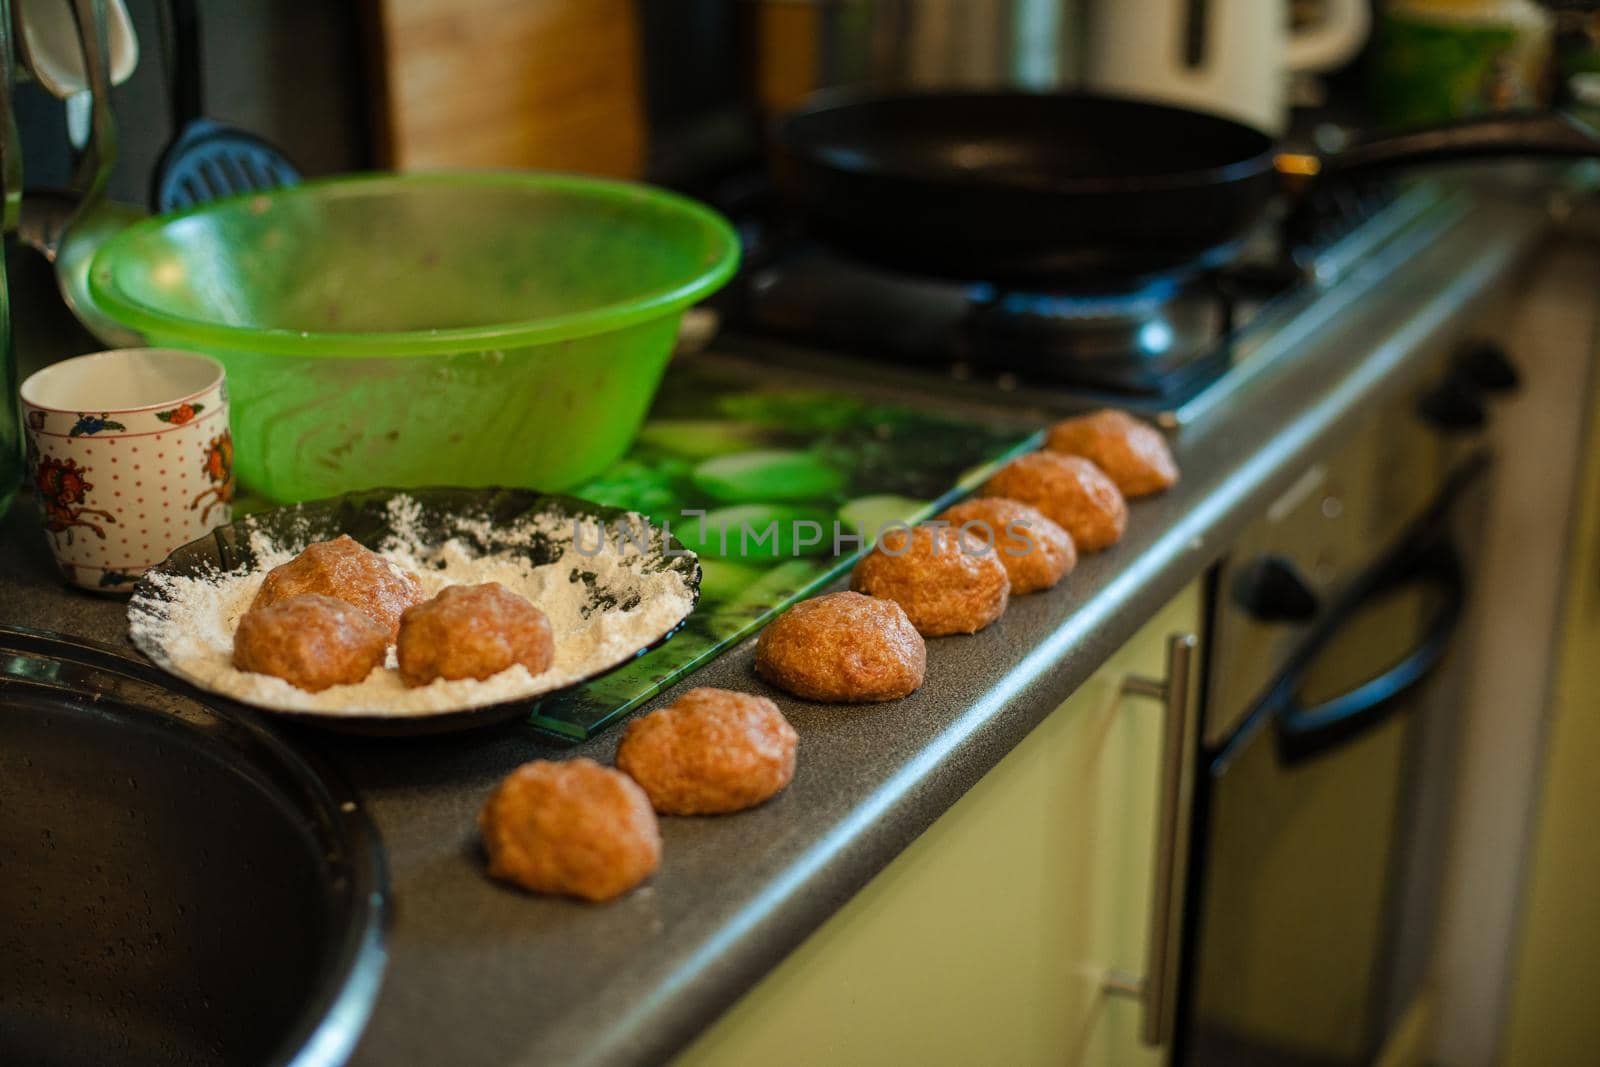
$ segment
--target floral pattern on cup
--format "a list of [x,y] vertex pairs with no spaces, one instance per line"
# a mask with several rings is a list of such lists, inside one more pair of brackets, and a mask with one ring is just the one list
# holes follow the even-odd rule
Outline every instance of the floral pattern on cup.
[[88,492],[94,488],[86,479],[88,468],[79,468],[75,460],[40,457],[31,474],[44,513],[46,530],[53,535],[64,535],[68,545],[72,544],[74,528],[86,528],[103,541],[106,537],[103,527],[85,517],[99,518],[103,524],[115,524],[116,516],[107,510],[88,507],[85,502]]
[[159,420],[174,425],[182,425],[187,423],[206,408],[203,403],[184,403],[167,411],[156,412],[156,416]]
[[79,414],[77,421],[69,431],[69,435],[73,437],[98,434],[103,431],[122,431],[128,429],[123,423],[110,419],[107,412],[99,415]]
[[[147,568],[164,559],[170,551],[229,521],[234,494],[233,449],[220,364],[193,353],[170,350],[121,351],[78,358],[100,362],[67,369],[55,380],[44,379],[54,368],[47,368],[23,385],[26,462],[48,539],[63,577],[70,583],[97,592],[128,592]],[[147,389],[152,367],[182,384],[167,396],[149,396],[160,403],[140,403],[140,396],[119,410],[116,402],[124,379],[130,390]],[[144,375],[127,375],[128,361],[144,361]]]
[[[205,504],[202,519],[208,518],[213,507],[221,507],[226,513],[234,498],[235,484],[233,473],[233,447],[231,433],[225,431],[220,435],[213,438],[205,448],[202,469],[212,485],[195,497],[189,508],[193,510]],[[228,521],[226,517],[221,521]]]

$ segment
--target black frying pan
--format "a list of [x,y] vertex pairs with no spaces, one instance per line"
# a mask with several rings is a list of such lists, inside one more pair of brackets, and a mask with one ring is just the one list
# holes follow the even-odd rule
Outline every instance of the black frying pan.
[[1324,159],[1284,155],[1270,135],[1223,117],[1140,101],[1088,95],[1001,93],[833,96],[785,116],[778,128],[778,171],[782,185],[820,236],[860,256],[917,273],[974,280],[1072,284],[1109,283],[1222,259],[1286,184],[1279,168],[1320,181],[1336,174],[1416,162],[1491,155],[1600,156],[1600,142],[1592,132],[1558,113],[1498,117],[1368,142],[1354,150]]

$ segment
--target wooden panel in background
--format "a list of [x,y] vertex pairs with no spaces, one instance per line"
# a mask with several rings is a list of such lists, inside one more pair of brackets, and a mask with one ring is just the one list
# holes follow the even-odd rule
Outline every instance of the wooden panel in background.
[[818,88],[819,57],[817,53],[820,34],[821,10],[815,3],[794,0],[782,3],[767,2],[756,5],[754,11],[757,61],[756,66],[757,96],[764,110],[775,115],[796,106],[809,94]]
[[632,177],[641,173],[647,147],[639,74],[640,48],[632,0],[376,0],[371,9],[380,60],[379,154],[382,164],[402,170],[445,167],[520,167],[575,171]]

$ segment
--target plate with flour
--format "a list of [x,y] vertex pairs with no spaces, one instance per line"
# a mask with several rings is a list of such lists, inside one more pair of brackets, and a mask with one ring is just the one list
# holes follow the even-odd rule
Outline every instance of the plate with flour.
[[[638,514],[557,495],[509,489],[380,489],[263,512],[219,528],[207,537],[179,548],[138,582],[128,609],[132,642],[159,667],[206,692],[325,727],[357,733],[408,734],[446,732],[525,716],[536,701],[587,683],[664,643],[684,625],[699,596],[700,568],[696,557]],[[233,634],[268,570],[293,558],[310,543],[345,534],[416,575],[429,598],[448,585],[497,582],[539,607],[548,616],[555,640],[555,660],[537,676],[518,664],[487,679],[437,680],[429,685],[406,687],[396,671],[395,651],[361,683],[308,692],[276,677],[239,670],[232,665]]]

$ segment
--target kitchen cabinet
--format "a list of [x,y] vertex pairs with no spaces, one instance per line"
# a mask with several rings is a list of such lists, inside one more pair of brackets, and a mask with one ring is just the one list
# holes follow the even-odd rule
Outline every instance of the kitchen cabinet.
[[1143,1009],[1138,1001],[1103,991],[1112,972],[1143,974],[1148,947],[1165,719],[1161,702],[1123,692],[1129,676],[1162,679],[1167,669],[1169,635],[1198,633],[1202,600],[1196,585],[1172,601],[929,829],[679,1057],[679,1067],[764,1063],[1073,1064],[1156,1065],[1165,1051],[1142,1044]]
[[1511,1067],[1592,1063],[1600,1040],[1600,1015],[1595,1012],[1595,963],[1600,957],[1600,850],[1593,845],[1593,811],[1600,789],[1600,666],[1594,651],[1600,644],[1600,417],[1600,374],[1591,373],[1587,443],[1565,575],[1565,592],[1551,708],[1545,728],[1543,779],[1522,913],[1520,940],[1512,973],[1510,1015],[1503,1063]]
[[[1549,903],[1593,899],[1592,862],[1583,850],[1594,793],[1583,793],[1581,745],[1567,763],[1565,736],[1582,739],[1595,705],[1583,698],[1584,678],[1594,679],[1595,600],[1596,544],[1574,520],[1579,487],[1594,487],[1593,436],[1585,437],[1584,420],[1594,412],[1596,338],[1600,336],[1600,268],[1592,198],[1583,198],[1573,216],[1573,234],[1550,241],[1504,291],[1502,308],[1486,307],[1487,335],[1508,346],[1523,383],[1515,395],[1497,401],[1489,432],[1496,459],[1483,537],[1476,551],[1470,645],[1475,651],[1455,715],[1458,737],[1445,845],[1444,894],[1428,974],[1435,992],[1429,1061],[1450,1067],[1562,1063],[1537,1054],[1571,1040],[1581,1052],[1572,1062],[1592,1063],[1599,1034],[1593,981],[1567,983],[1573,961],[1591,961],[1596,940]],[[1551,814],[1579,796],[1577,813],[1553,822]]]

